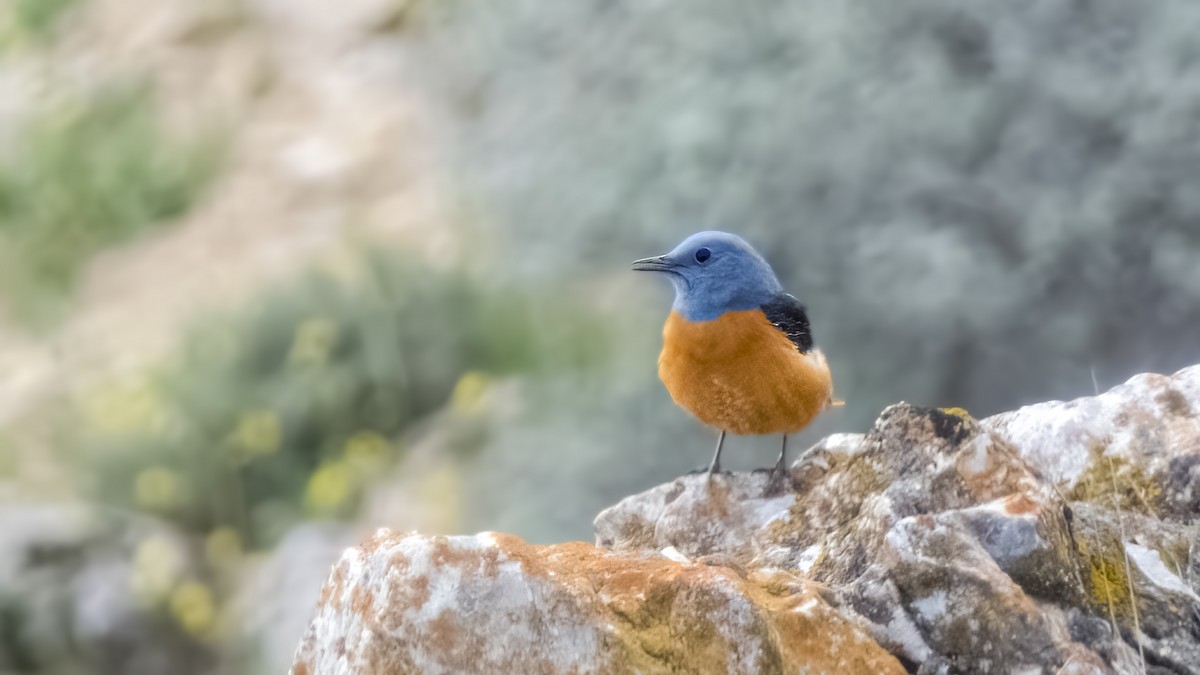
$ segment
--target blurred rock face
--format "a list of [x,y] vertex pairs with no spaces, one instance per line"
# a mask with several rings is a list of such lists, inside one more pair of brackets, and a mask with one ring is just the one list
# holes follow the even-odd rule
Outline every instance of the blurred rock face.
[[[1196,56],[1192,31],[1200,6],[1184,0],[1139,5],[1115,0],[967,6],[946,0],[884,4],[863,0],[841,3],[606,2],[580,3],[466,1],[430,4],[420,36],[423,69],[446,108],[462,174],[496,221],[504,265],[527,264],[532,275],[580,269],[619,274],[630,259],[663,250],[687,233],[714,226],[739,232],[765,251],[788,288],[811,306],[816,337],[828,353],[854,422],[864,427],[886,403],[904,399],[994,413],[1028,401],[1091,392],[1091,367],[1103,386],[1144,370],[1170,371],[1197,360],[1194,335],[1200,323],[1200,280],[1190,269],[1200,250],[1200,203],[1190,186],[1200,163],[1192,122],[1200,87],[1186,72]],[[662,299],[647,290],[646,308]]]
[[209,643],[214,617],[206,588],[194,582],[195,557],[184,538],[151,520],[62,503],[5,503],[0,510],[0,628],[0,671],[19,673],[78,673],[150,675],[172,672],[181,675],[210,672],[216,657]]
[[1032,672],[1099,673],[1142,672],[1139,643],[1148,663],[1164,672],[1200,673],[1200,584],[1194,499],[1200,484],[1194,461],[1200,454],[1200,370],[1199,365],[1170,376],[1143,375],[1095,399],[1043,404],[978,421],[958,409],[928,409],[900,403],[885,410],[869,433],[831,435],[792,466],[792,491],[765,495],[765,472],[686,476],[625,500],[599,514],[595,523],[598,548],[579,543],[534,548],[504,534],[445,538],[385,533],[348,552],[327,582],[313,624],[300,648],[293,673],[419,670],[426,672],[806,672],[878,673],[907,668],[920,673]]

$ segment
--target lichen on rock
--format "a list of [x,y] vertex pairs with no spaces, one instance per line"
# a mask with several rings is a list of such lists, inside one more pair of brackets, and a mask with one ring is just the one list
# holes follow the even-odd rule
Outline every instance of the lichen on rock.
[[353,672],[559,672],[932,673],[1142,673],[1142,650],[1149,671],[1200,674],[1200,563],[1196,556],[1200,450],[1200,367],[1169,376],[1141,376],[1096,398],[1048,403],[977,421],[964,410],[895,405],[885,409],[869,433],[830,435],[791,466],[791,490],[769,491],[764,472],[684,476],[612,505],[595,518],[596,545],[531,546],[504,534],[446,538],[385,533],[347,553],[328,582],[315,620],[296,658],[295,675]]
[[486,533],[473,537],[433,537],[382,532],[359,548],[349,550],[335,568],[292,671],[296,675],[402,672],[423,673],[781,673],[785,672],[902,673],[902,666],[853,621],[843,617],[822,598],[815,584],[781,571],[757,570],[747,578],[726,567],[672,561],[660,555],[630,556],[614,554],[581,542],[536,547],[510,536]]

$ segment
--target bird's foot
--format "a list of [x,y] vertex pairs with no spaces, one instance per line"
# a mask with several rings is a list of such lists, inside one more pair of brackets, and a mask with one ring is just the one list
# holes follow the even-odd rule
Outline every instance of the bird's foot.
[[762,497],[771,497],[780,495],[793,489],[791,477],[791,472],[781,464],[775,466],[770,472],[770,476],[763,490]]
[[724,473],[730,473],[727,471],[723,471],[718,467],[714,469],[707,465],[701,465],[687,472],[685,475],[691,476],[704,474],[711,475],[715,473],[719,474]]

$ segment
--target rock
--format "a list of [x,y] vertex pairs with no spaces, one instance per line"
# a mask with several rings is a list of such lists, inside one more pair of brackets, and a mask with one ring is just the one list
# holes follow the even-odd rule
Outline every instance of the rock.
[[162,609],[174,588],[192,573],[190,555],[183,537],[148,519],[71,503],[5,503],[0,510],[0,598],[0,672],[94,672],[102,674],[156,675],[167,671],[181,675],[208,672],[216,655],[203,640],[194,639]]
[[955,672],[987,669],[987,665],[996,664],[1001,672],[1054,672],[1069,662],[1080,664],[1090,662],[1102,673],[1104,662],[1072,639],[1062,612],[1047,611],[990,557],[968,528],[932,517],[904,518],[888,532],[881,555],[889,577],[896,585],[903,607],[932,653]]
[[[388,667],[433,672],[570,672],[573,665],[586,672],[793,672],[808,669],[853,673],[899,667],[918,673],[1200,673],[1200,576],[1195,509],[1200,367],[1168,377],[1143,375],[1097,398],[1033,406],[978,422],[963,410],[894,405],[884,410],[869,433],[830,435],[791,466],[791,489],[772,491],[763,472],[685,476],[623,500],[595,518],[597,549],[580,543],[537,548],[500,534],[457,539],[383,534],[345,557],[331,578],[293,671],[298,675]],[[836,635],[872,664],[846,661],[847,651],[811,638],[812,631]],[[788,610],[803,606],[803,621]]]
[[743,565],[748,564],[761,549],[766,526],[786,513],[796,501],[796,495],[790,492],[780,496],[765,496],[769,474],[761,472],[737,477],[716,476],[710,485],[704,474],[689,475],[625,500],[601,513],[594,522],[597,542],[600,546],[625,550],[660,550],[671,547],[690,557],[721,555],[737,561]]
[[1033,405],[985,419],[980,424],[1007,439],[1023,458],[1073,499],[1092,501],[1117,498],[1123,509],[1149,512],[1186,523],[1200,514],[1200,421],[1200,364],[1180,371],[1174,375],[1141,374],[1101,395],[1067,402],[1055,401]]
[[728,568],[695,562],[677,562],[655,554],[627,556],[606,552],[584,543],[534,547],[514,537],[487,533],[471,537],[433,537],[382,532],[367,543],[346,553],[325,585],[316,616],[297,654],[292,675],[400,672],[443,673],[670,673],[903,673],[902,667],[853,622],[844,618],[822,598],[815,584],[781,571],[757,570],[746,578]]
[[[911,666],[962,672],[1080,669],[1089,673],[1139,670],[1138,640],[1150,659],[1177,672],[1200,672],[1194,650],[1200,646],[1200,604],[1196,600],[1194,501],[1200,490],[1197,408],[1200,403],[1200,368],[1190,368],[1171,377],[1143,375],[1094,399],[1046,403],[976,422],[961,410],[924,409],[902,404],[886,409],[869,434],[830,436],[792,466],[793,493],[763,498],[761,475],[718,476],[711,486],[695,475],[629,498],[597,516],[597,542],[626,553],[672,545],[691,556],[725,556],[744,570],[773,565],[830,585],[845,608],[867,623],[876,639]],[[1078,630],[1099,621],[1104,630]],[[1121,630],[1114,640],[1110,616]],[[1128,570],[1123,555],[1133,552]]]
[[[843,436],[818,445],[792,468],[794,491],[779,497],[762,497],[766,476],[737,474],[717,477],[710,487],[704,476],[688,476],[627,500],[600,514],[595,525],[599,543],[630,552],[672,545],[692,556],[728,556],[735,564],[751,570],[764,565],[790,570],[831,585],[842,602],[868,624],[877,640],[913,666],[935,656],[955,673],[971,667],[967,659],[985,659],[1001,665],[1003,672],[1059,668],[1068,663],[1103,662],[1071,639],[1064,616],[1043,612],[1038,598],[1050,598],[1076,605],[1083,601],[1082,583],[1062,505],[1052,487],[1038,482],[1031,467],[1002,439],[961,413],[899,405],[887,409],[867,436]],[[741,528],[740,539],[729,527]]]

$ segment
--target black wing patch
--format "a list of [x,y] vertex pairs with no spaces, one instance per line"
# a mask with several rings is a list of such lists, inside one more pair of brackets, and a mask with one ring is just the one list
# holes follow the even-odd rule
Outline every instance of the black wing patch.
[[812,350],[814,346],[809,323],[805,308],[796,298],[788,294],[781,293],[772,301],[761,306],[763,312],[772,324],[786,334],[789,339],[796,345],[801,353],[806,353]]

